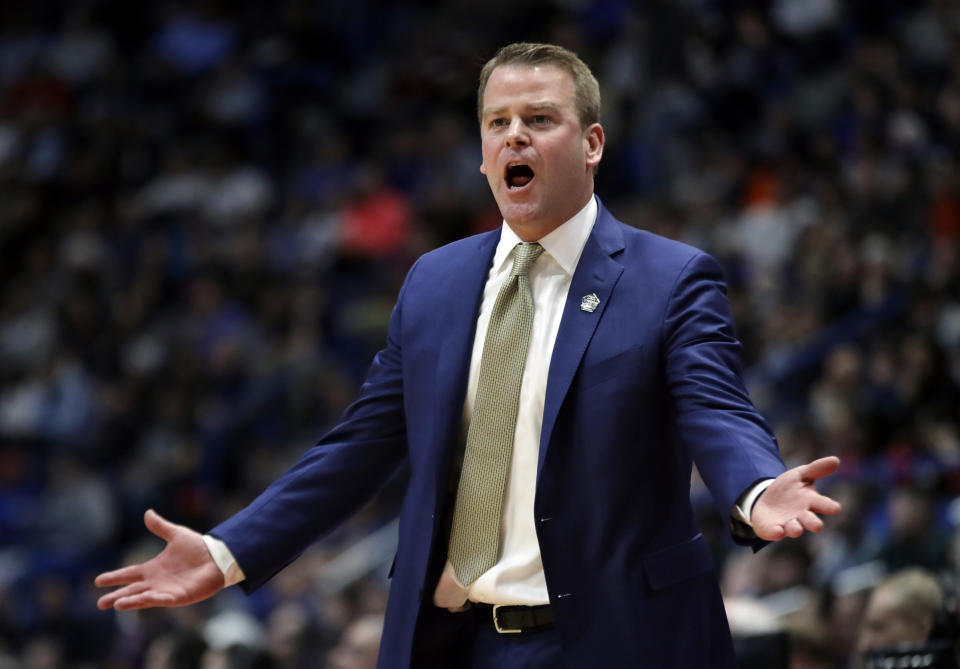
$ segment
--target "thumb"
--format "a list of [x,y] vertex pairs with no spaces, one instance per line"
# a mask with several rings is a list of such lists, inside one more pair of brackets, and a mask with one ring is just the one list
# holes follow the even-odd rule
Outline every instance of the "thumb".
[[177,526],[164,518],[152,509],[148,509],[144,515],[144,521],[145,525],[150,532],[163,539],[168,542],[173,538]]
[[809,482],[812,482],[836,472],[840,464],[840,460],[835,456],[830,456],[818,459],[804,466],[801,472],[802,479]]

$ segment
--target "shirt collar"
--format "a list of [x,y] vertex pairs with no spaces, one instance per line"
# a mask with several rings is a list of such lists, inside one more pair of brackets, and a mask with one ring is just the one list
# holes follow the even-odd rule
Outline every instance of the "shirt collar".
[[[573,275],[584,247],[596,221],[598,209],[595,197],[591,196],[585,206],[575,215],[538,241],[544,249],[563,269],[569,275]],[[493,266],[499,270],[508,259],[514,247],[522,241],[507,223],[502,224],[501,236],[493,260]]]

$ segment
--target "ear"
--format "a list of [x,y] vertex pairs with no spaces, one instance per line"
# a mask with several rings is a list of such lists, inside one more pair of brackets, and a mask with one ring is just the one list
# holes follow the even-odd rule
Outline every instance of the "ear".
[[589,168],[594,169],[598,166],[602,157],[605,138],[602,126],[598,123],[593,123],[584,132],[583,140],[586,159],[586,163]]

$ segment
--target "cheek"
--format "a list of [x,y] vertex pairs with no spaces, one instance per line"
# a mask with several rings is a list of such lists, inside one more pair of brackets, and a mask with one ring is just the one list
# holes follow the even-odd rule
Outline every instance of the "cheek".
[[564,166],[565,171],[570,170],[571,166],[578,165],[585,161],[584,145],[572,138],[562,138],[549,147],[549,153],[553,158],[553,162]]
[[483,145],[482,150],[480,170],[482,174],[486,175],[488,180],[496,170],[496,162],[495,155],[484,146]]
[[496,172],[495,167],[489,166],[485,163],[481,167],[481,171],[485,178],[491,188],[495,187],[499,180],[494,178]]

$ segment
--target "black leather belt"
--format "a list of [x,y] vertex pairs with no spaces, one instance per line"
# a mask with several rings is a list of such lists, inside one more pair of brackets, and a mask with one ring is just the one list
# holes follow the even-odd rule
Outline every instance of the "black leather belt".
[[492,621],[496,631],[502,634],[507,633],[518,633],[532,630],[554,624],[554,618],[550,604],[534,606],[512,605],[494,605],[482,603],[471,602],[471,611],[488,622]]

